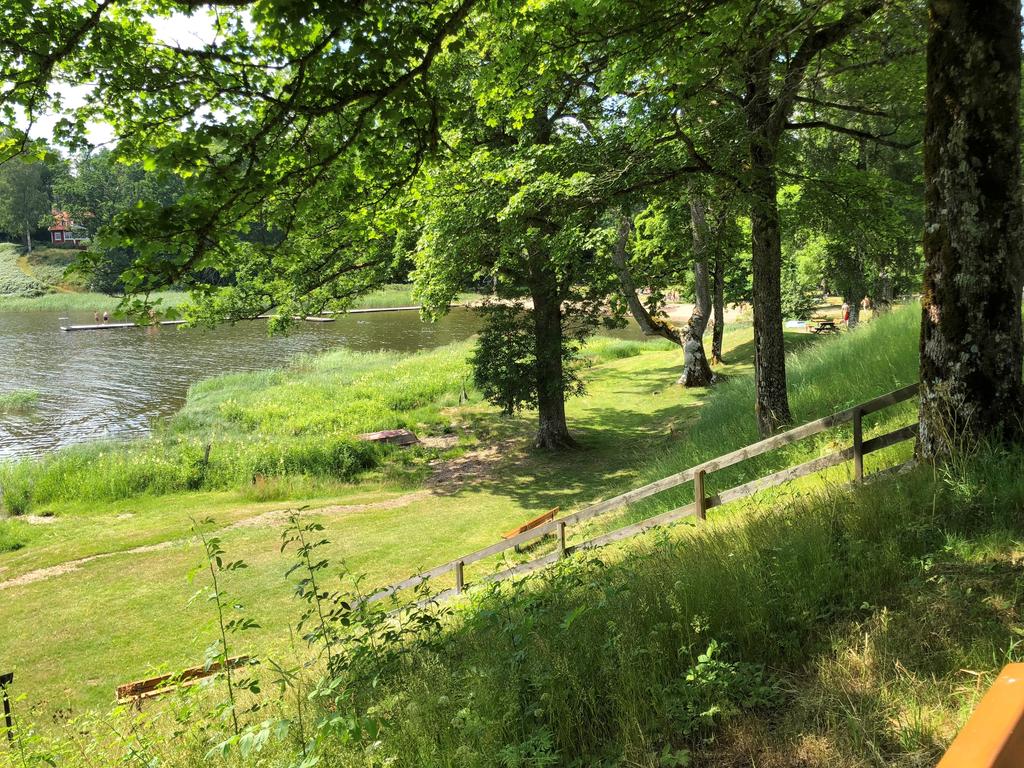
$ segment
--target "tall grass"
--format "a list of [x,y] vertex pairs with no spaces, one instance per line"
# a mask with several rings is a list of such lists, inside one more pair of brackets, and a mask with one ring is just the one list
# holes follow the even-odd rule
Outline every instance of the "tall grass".
[[[356,300],[353,308],[381,308],[414,306],[420,303],[413,295],[413,284],[389,284]],[[469,292],[463,292],[455,299],[455,303],[461,303],[471,301],[480,298],[480,294]]]
[[47,287],[39,281],[26,274],[18,265],[19,252],[17,247],[12,244],[0,244],[0,297],[8,296],[21,297],[33,297],[42,295],[47,291]]
[[23,522],[0,518],[0,553],[15,551],[25,546],[28,542],[30,537],[28,527]]
[[[409,622],[382,623],[347,608],[338,610],[353,634],[334,650],[338,660],[319,685],[291,678],[278,699],[267,685],[259,702],[270,721],[250,720],[258,754],[230,748],[223,765],[291,766],[302,760],[329,768],[505,768],[513,766],[829,765],[844,768],[933,765],[1002,663],[1024,659],[1017,637],[1023,603],[1016,560],[1024,525],[1024,453],[986,450],[940,472],[928,466],[852,488],[826,487],[782,507],[652,533],[602,557],[577,557],[514,584],[474,590],[466,602],[435,620],[414,611]],[[200,766],[225,729],[196,700],[184,699],[139,720],[121,712],[75,730],[75,742],[28,740],[23,755],[62,755],[61,766],[115,764],[123,758],[158,755],[162,764]],[[102,734],[130,731],[132,740],[107,740]],[[297,730],[317,734],[315,747]]]
[[[789,398],[795,425],[820,418],[915,382],[918,378],[917,359],[919,312],[917,305],[908,305],[881,316],[836,340],[819,340],[786,357]],[[684,440],[673,450],[652,458],[648,465],[647,479],[653,481],[760,440],[754,410],[754,382],[751,376],[741,376],[715,385],[714,395],[706,402]],[[833,429],[711,475],[709,492],[720,490],[851,444],[851,427]],[[912,400],[865,418],[865,438],[914,422],[916,403]],[[656,509],[667,509],[692,500],[692,489],[686,487],[660,495],[637,510],[644,517]],[[893,447],[880,454],[891,458],[906,455],[906,445]]]
[[0,413],[20,411],[28,409],[35,405],[39,398],[39,392],[32,390],[15,390],[10,392],[0,392]]
[[[960,686],[960,669],[992,671],[1013,655],[1014,634],[1006,623],[1022,603],[1018,590],[987,586],[1000,608],[979,614],[970,607],[985,594],[945,593],[947,615],[932,616],[924,602],[933,563],[946,563],[937,573],[972,572],[971,547],[950,548],[950,541],[990,541],[983,559],[1001,551],[1009,567],[1015,537],[1024,532],[1024,455],[993,452],[965,465],[952,477],[936,479],[930,467],[851,490],[829,489],[778,509],[670,534],[661,532],[627,548],[619,561],[577,559],[506,589],[484,590],[461,612],[446,637],[408,649],[407,661],[375,682],[379,693],[368,693],[367,711],[384,724],[380,743],[352,763],[369,766],[377,759],[396,766],[498,766],[516,753],[525,765],[658,765],[663,756],[685,750],[714,752],[713,736],[729,723],[767,721],[781,727],[791,709],[790,727],[813,729],[824,713],[814,706],[840,708],[826,683],[845,657],[821,666],[822,679],[807,681],[807,666],[845,640],[848,627],[868,622],[877,636],[852,633],[853,646],[886,642],[890,656],[930,676],[920,687],[907,686],[902,701],[885,691],[870,691],[878,707],[912,707],[923,686],[939,686],[942,717],[921,730],[897,719],[843,724],[830,735],[849,756],[831,764],[860,765],[857,728],[867,728],[880,764],[931,765],[949,736],[944,718],[956,718],[976,694]],[[882,638],[877,617],[900,617],[901,629]],[[933,632],[946,638],[941,656],[919,646]],[[960,626],[964,611],[974,614],[973,624]]]
[[[0,290],[0,312],[13,311],[46,311],[115,312],[120,302],[119,297],[93,292],[70,292],[48,293],[31,297],[12,295],[5,295]],[[160,299],[162,308],[180,305],[189,299],[186,293],[175,291],[165,291],[152,294],[150,298],[155,301]]]
[[301,358],[285,369],[226,375],[193,385],[181,412],[159,427],[152,438],[123,443],[100,443],[68,447],[43,458],[0,464],[0,498],[9,514],[22,514],[42,505],[75,500],[113,501],[141,494],[158,495],[191,490],[240,488],[262,484],[269,478],[300,477],[345,482],[376,466],[393,451],[355,439],[359,433],[406,427],[423,434],[445,431],[451,418],[443,410],[457,404],[470,387],[465,342],[409,356],[387,353],[360,353],[342,349],[318,356]]

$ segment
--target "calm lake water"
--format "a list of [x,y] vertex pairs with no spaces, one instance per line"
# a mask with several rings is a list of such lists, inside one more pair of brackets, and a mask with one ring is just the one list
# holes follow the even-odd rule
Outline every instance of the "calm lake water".
[[93,323],[92,313],[40,312],[0,312],[0,393],[27,389],[41,393],[38,402],[26,413],[0,413],[0,459],[41,454],[69,444],[105,438],[132,437],[148,433],[153,420],[172,414],[182,406],[190,384],[219,374],[280,366],[298,354],[319,352],[342,346],[355,350],[412,352],[467,338],[477,330],[478,320],[470,310],[457,309],[435,324],[421,322],[417,311],[405,311],[342,316],[332,323],[295,323],[286,335],[269,337],[263,320],[209,329],[169,328],[60,332],[61,316],[70,316],[73,323]]

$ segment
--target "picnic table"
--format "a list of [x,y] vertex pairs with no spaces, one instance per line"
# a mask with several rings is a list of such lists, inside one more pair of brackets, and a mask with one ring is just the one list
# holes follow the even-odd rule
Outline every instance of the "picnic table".
[[838,333],[840,329],[832,317],[820,316],[811,318],[811,332],[816,334],[827,333]]

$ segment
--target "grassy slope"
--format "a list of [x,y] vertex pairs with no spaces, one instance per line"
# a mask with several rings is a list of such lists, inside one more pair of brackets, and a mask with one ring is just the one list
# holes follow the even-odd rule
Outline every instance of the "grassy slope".
[[[105,502],[83,500],[49,503],[40,510],[56,515],[49,525],[17,526],[22,535],[31,534],[28,545],[0,557],[0,580],[94,554],[177,541],[166,549],[93,561],[64,576],[2,591],[6,609],[0,613],[0,636],[18,636],[31,625],[34,642],[17,644],[4,656],[16,667],[25,692],[46,711],[105,705],[114,684],[143,675],[152,666],[180,667],[196,662],[210,638],[208,627],[194,627],[203,610],[185,605],[192,590],[185,578],[198,553],[188,539],[189,517],[213,517],[222,525],[287,505],[282,501],[262,501],[249,486],[239,491],[141,496]],[[532,418],[502,419],[481,405],[443,413],[436,405],[458,404],[459,376],[441,390],[430,417],[469,426],[484,450],[484,470],[459,489],[410,498],[402,506],[342,509],[321,516],[334,543],[330,555],[379,584],[493,541],[500,532],[556,503],[568,508],[628,487],[643,470],[643,458],[680,440],[680,428],[705,395],[671,386],[678,364],[678,352],[663,345],[600,340],[590,349],[598,363],[587,372],[591,394],[569,404],[570,419],[589,450],[550,461],[524,449],[532,429]],[[318,427],[304,419],[317,408],[328,422],[359,389],[354,356],[339,352],[303,364],[287,376],[276,374],[230,377],[197,387],[188,407],[168,429],[210,431],[231,442],[237,422],[222,420],[221,403],[234,402],[232,411],[260,415],[266,428],[281,435],[298,428],[316,436]],[[260,649],[280,640],[295,610],[278,551],[279,525],[259,524],[224,531],[226,548],[253,564],[236,589],[245,602],[257,605],[266,631],[253,643]],[[407,464],[372,474],[356,486],[283,487],[277,497],[299,495],[310,506],[370,504],[406,495],[417,488],[429,453],[408,456]],[[409,397],[415,383],[401,372],[420,368],[419,386],[437,387],[447,350],[436,351],[433,365],[415,357],[377,367],[373,388],[381,396]],[[746,344],[749,328],[730,333],[727,348]],[[735,376],[749,370],[749,362],[739,353],[729,369]],[[117,616],[114,632],[101,616]],[[500,444],[501,454],[487,448]]]

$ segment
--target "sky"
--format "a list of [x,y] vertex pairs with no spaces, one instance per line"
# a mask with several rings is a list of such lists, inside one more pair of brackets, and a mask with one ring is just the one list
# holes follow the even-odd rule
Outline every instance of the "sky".
[[[204,12],[198,12],[191,16],[177,13],[169,17],[154,17],[149,20],[154,27],[156,39],[162,42],[187,47],[196,47],[213,41],[215,35],[211,16]],[[92,86],[86,85],[74,86],[66,84],[53,84],[51,95],[59,97],[61,103],[70,108],[75,108],[83,103]],[[40,138],[49,141],[52,137],[54,126],[60,118],[60,114],[38,115],[30,133],[33,138]],[[94,145],[101,145],[113,143],[114,137],[111,127],[104,123],[94,123],[88,127],[88,138]]]

